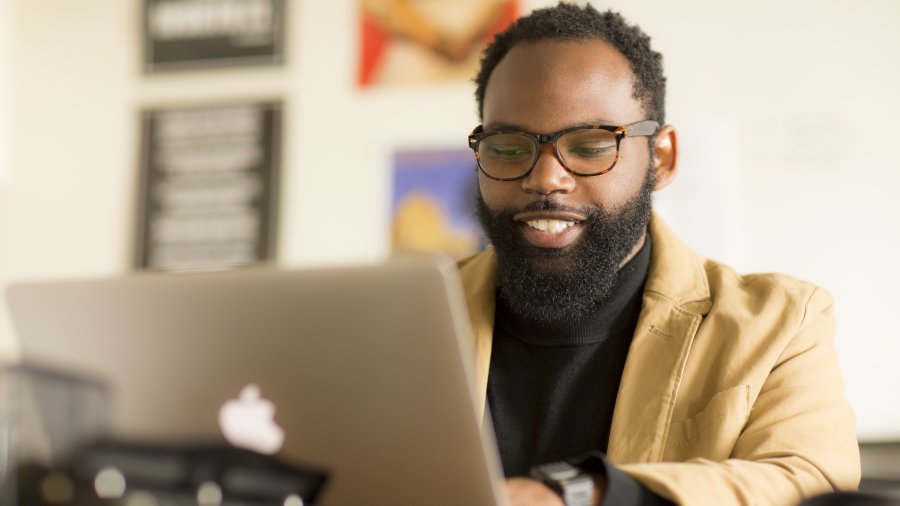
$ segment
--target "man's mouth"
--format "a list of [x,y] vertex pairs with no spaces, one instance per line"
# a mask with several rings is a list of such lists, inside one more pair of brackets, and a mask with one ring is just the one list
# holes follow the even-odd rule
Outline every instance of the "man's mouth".
[[569,227],[574,226],[576,222],[572,221],[565,221],[553,219],[542,219],[540,220],[532,220],[524,222],[531,228],[541,231],[555,234],[561,232]]
[[515,215],[513,219],[522,225],[521,229],[523,237],[534,246],[542,248],[562,248],[570,245],[577,241],[583,231],[586,218],[576,213],[553,211],[542,211],[538,212],[524,212]]

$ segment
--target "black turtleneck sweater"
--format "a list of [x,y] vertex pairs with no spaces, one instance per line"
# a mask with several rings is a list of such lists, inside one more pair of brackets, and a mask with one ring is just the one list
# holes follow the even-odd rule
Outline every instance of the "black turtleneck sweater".
[[512,313],[498,293],[487,396],[505,476],[527,476],[533,466],[564,460],[573,460],[595,451],[595,472],[607,472],[608,494],[614,486],[625,495],[623,504],[668,504],[623,474],[614,470],[604,461],[598,468],[596,452],[606,452],[614,406],[626,358],[642,305],[642,293],[649,268],[651,243],[647,233],[645,243],[633,258],[619,270],[615,286],[608,299],[579,321],[564,321],[551,325],[540,325],[525,321]]

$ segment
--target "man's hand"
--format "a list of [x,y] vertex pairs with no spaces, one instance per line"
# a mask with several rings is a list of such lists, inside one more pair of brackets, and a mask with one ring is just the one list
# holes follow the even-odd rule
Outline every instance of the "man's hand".
[[564,506],[562,498],[544,484],[536,480],[525,478],[511,478],[506,480],[506,487],[510,506]]

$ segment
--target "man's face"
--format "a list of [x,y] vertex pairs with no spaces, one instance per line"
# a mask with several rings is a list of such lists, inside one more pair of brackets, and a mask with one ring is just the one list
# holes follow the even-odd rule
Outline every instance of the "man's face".
[[[617,269],[641,247],[649,214],[653,179],[649,170],[651,161],[646,137],[622,138],[617,163],[612,171],[598,176],[575,176],[564,169],[548,144],[543,146],[537,163],[529,175],[516,181],[495,181],[479,173],[479,217],[497,252],[501,293],[514,311],[523,316],[546,321],[581,316],[610,293]],[[575,126],[595,124],[625,125],[646,119],[642,104],[632,96],[633,76],[626,58],[606,42],[597,40],[528,42],[517,45],[502,59],[491,75],[484,97],[484,131],[515,130],[547,134]]]

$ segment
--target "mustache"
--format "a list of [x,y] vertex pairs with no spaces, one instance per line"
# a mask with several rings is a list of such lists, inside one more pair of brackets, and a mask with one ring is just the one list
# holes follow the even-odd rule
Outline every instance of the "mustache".
[[579,207],[569,206],[550,200],[539,200],[518,208],[508,208],[501,210],[499,214],[512,216],[518,213],[529,212],[540,212],[544,211],[555,212],[568,212],[585,216],[590,216],[596,214],[598,209],[594,207]]

